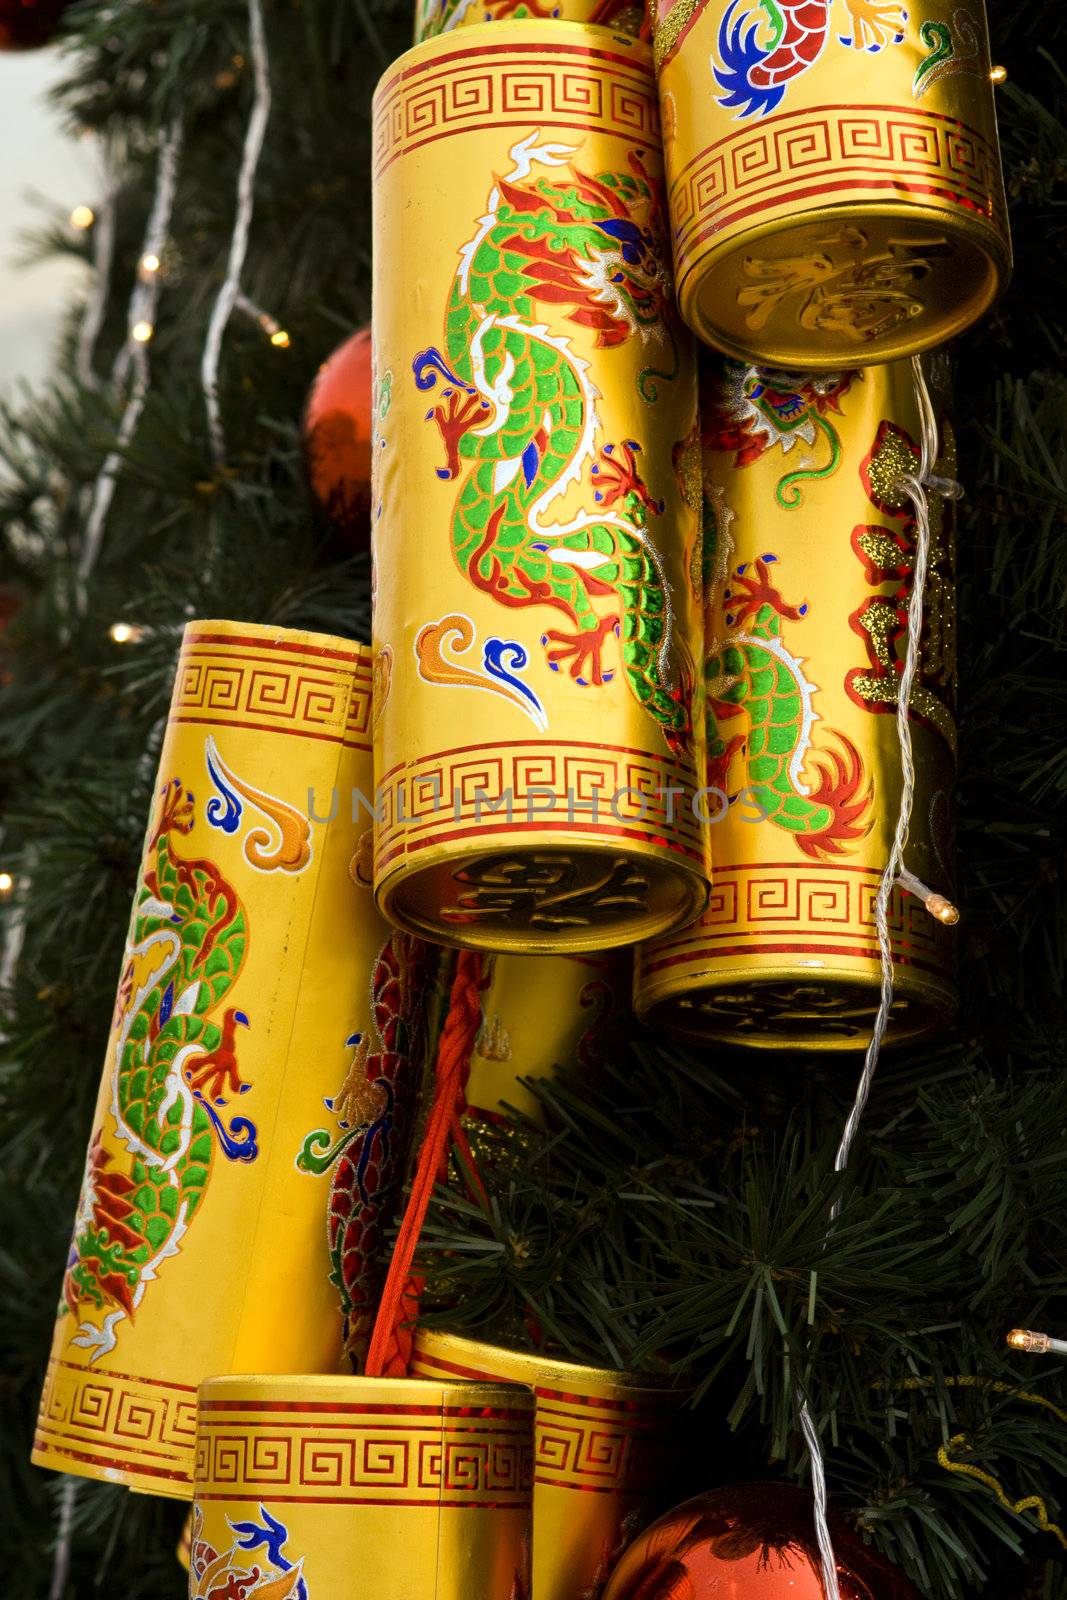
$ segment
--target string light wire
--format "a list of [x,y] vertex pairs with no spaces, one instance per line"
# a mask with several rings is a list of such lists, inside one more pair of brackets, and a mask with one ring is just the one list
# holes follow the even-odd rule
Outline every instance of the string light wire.
[[76,357],[76,371],[80,382],[87,388],[98,391],[102,385],[94,366],[96,343],[103,325],[110,293],[111,270],[114,252],[116,206],[117,198],[115,189],[110,187],[102,202],[93,226],[93,273],[92,288],[79,333]]
[[79,1484],[78,1478],[68,1476],[62,1480],[58,1492],[57,1534],[53,1557],[52,1577],[49,1592],[49,1600],[62,1600],[67,1590],[72,1549],[75,1505]]
[[271,343],[278,348],[288,348],[291,342],[289,334],[272,315],[243,293],[238,293],[235,300],[235,309],[256,322],[268,337]]
[[[136,331],[145,326],[152,330],[161,286],[159,272],[146,274],[139,272],[127,310],[127,337],[117,356],[112,371],[112,382],[117,388],[127,381],[132,367],[133,377],[113,450],[106,457],[94,485],[78,569],[78,609],[83,615],[87,605],[87,583],[99,556],[106,520],[114,495],[123,456],[138,426],[149,389],[149,366],[143,340],[138,339]],[[160,145],[155,191],[139,260],[149,256],[161,258],[172,214],[183,135],[183,121],[180,113],[167,124]]]
[[[958,498],[961,491],[957,482],[933,474],[940,447],[937,423],[920,355],[910,358],[920,421],[920,458],[917,472],[902,474],[900,485],[912,505],[915,530],[914,568],[907,617],[906,647],[898,686],[896,717],[901,766],[901,799],[890,853],[880,881],[875,908],[881,977],[880,1000],[853,1104],[841,1136],[834,1161],[834,1172],[844,1173],[867,1105],[894,1000],[894,974],[889,922],[890,899],[896,886],[918,894],[940,920],[952,920],[930,904],[931,898],[955,914],[955,908],[906,871],[902,861],[908,841],[915,789],[915,766],[909,714],[912,691],[919,664],[923,618],[923,608],[931,539],[928,489],[948,498]],[[800,1422],[811,1466],[816,1538],[820,1553],[825,1600],[841,1600],[836,1563],[828,1520],[828,1501],[822,1444],[805,1395],[798,1390]],[[838,1195],[831,1210],[830,1229],[840,1214],[844,1196]]]
[[240,279],[245,259],[253,211],[255,178],[264,142],[271,104],[269,64],[261,0],[248,0],[249,31],[254,85],[253,105],[247,126],[237,184],[237,203],[225,278],[213,306],[201,359],[201,377],[211,448],[216,467],[223,467],[226,450],[218,397],[218,377],[222,343],[227,325],[240,295]]
[[[183,119],[179,112],[167,126],[160,148],[156,187],[139,258],[138,274],[127,312],[127,338],[116,359],[112,375],[116,384],[124,381],[131,362],[136,358],[135,344],[139,342],[135,330],[142,326],[154,329],[161,283],[159,264],[165,248],[177,185],[179,162],[183,140]],[[152,259],[157,263],[155,271],[146,271],[143,264]]]

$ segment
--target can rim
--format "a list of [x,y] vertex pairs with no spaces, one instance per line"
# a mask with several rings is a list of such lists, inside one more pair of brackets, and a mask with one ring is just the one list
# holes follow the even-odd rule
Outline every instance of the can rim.
[[340,653],[350,664],[371,666],[372,652],[370,645],[357,639],[305,629],[288,628],[273,624],[248,622],[222,618],[207,617],[188,620],[182,629],[182,649],[197,642],[226,644],[240,642],[243,638],[254,640],[258,646],[291,652],[325,650]]
[[[710,266],[717,266],[742,248],[748,249],[757,240],[788,233],[798,226],[832,226],[855,213],[855,200],[846,200],[772,218],[737,233],[706,239],[701,249],[689,252],[682,270],[675,251],[676,297],[683,320],[701,340],[735,359],[811,372],[834,371],[845,367],[876,366],[929,351],[957,337],[980,320],[1007,289],[1012,270],[1011,242],[995,216],[987,221],[958,210],[935,210],[942,230],[960,235],[987,264],[986,280],[966,302],[954,303],[946,313],[924,325],[924,331],[905,327],[900,338],[875,349],[843,351],[833,346],[824,354],[816,349],[788,362],[768,346],[761,352],[710,324],[703,313],[701,286]],[[906,201],[880,200],[864,205],[864,218],[915,223],[917,210],[929,216],[931,210]]]
[[681,1402],[688,1392],[687,1386],[671,1376],[632,1372],[598,1367],[565,1358],[493,1344],[467,1335],[434,1328],[418,1328],[414,1342],[414,1360],[421,1355],[442,1360],[448,1351],[474,1362],[480,1361],[509,1369],[508,1380],[536,1387],[580,1387],[604,1390],[607,1399],[645,1394],[659,1401],[673,1394]]
[[209,1411],[221,1402],[228,1402],[251,1411],[271,1400],[299,1413],[302,1400],[317,1407],[358,1412],[365,1408],[418,1407],[433,1413],[468,1411],[473,1407],[498,1409],[504,1413],[532,1409],[532,1396],[520,1383],[499,1379],[463,1379],[416,1377],[371,1377],[353,1374],[229,1374],[203,1379],[198,1390],[198,1410]]

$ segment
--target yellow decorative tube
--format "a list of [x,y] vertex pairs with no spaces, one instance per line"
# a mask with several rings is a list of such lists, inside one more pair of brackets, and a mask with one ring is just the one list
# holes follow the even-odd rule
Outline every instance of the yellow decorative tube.
[[918,6],[894,0],[778,0],[772,11],[755,0],[651,0],[677,285],[682,316],[700,337],[731,356],[811,370],[883,362],[933,347],[964,331],[983,315],[1009,278],[1011,259],[984,5],[928,0]]
[[428,1378],[500,1380],[528,1385],[535,1397],[533,1519],[533,1594],[537,1600],[596,1600],[623,1548],[651,1518],[650,1509],[657,1473],[662,1469],[671,1421],[683,1398],[678,1390],[642,1377],[512,1350],[444,1332],[420,1330],[416,1333],[411,1372]]
[[593,956],[552,957],[493,957],[483,1001],[483,1024],[474,1046],[466,1092],[469,1114],[489,1122],[516,1111],[529,1120],[540,1121],[540,1102],[522,1080],[550,1077],[559,1065],[593,1066],[604,1057],[605,1037],[617,1026],[619,1010],[627,1008],[629,998],[621,979],[630,969],[623,959]]
[[[901,795],[901,759],[895,719],[917,527],[899,477],[917,468],[920,422],[911,362],[806,378],[729,362],[711,369],[703,416],[706,513],[708,783],[715,874],[710,908],[692,928],[641,948],[636,967],[636,1004],[644,1019],[678,1032],[754,1046],[834,1050],[866,1047],[881,989],[874,903],[896,825]],[[953,869],[956,667],[955,528],[952,502],[932,491],[930,561],[919,669],[910,704],[917,785],[905,867],[934,891],[951,892]],[[896,996],[889,1038],[915,1037],[944,1024],[954,1009],[955,936],[915,895],[896,889],[889,916]],[[952,479],[956,460],[942,392],[937,409],[945,440],[937,473]]]
[[694,803],[703,724],[693,697],[700,646],[699,597],[691,581],[700,528],[687,472],[696,454],[696,380],[692,345],[674,310],[668,263],[655,89],[648,48],[611,30],[562,22],[477,27],[416,46],[385,75],[375,97],[375,646],[378,681],[375,757],[381,819],[376,830],[375,890],[381,911],[400,926],[447,943],[531,955],[607,950],[690,921],[706,900],[706,832]]
[[[363,1042],[381,1058],[380,1011],[371,990],[383,961],[393,970],[417,959],[413,942],[383,924],[359,875],[360,842],[369,813],[351,804],[353,790],[371,795],[371,663],[365,648],[348,640],[247,624],[204,620],[185,630],[54,1337],[32,1458],[40,1465],[176,1496],[191,1497],[197,1385],[206,1376],[234,1370],[334,1372],[343,1364],[343,1323],[333,1238],[328,1238],[329,1166],[301,1164],[303,1146],[334,1104],[333,1132],[347,1126],[337,1104]],[[349,1094],[351,1119],[363,1115]]]
[[518,1386],[449,1381],[285,1376],[219,1378],[202,1384],[199,1403],[194,1523],[191,1535],[190,1600],[220,1600],[245,1578],[271,1600],[355,1600],[373,1596],[426,1600],[509,1600],[528,1593],[532,1397]]

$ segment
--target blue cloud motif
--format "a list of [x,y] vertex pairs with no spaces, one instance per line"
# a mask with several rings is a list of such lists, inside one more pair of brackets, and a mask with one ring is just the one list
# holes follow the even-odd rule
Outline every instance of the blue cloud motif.
[[234,1117],[228,1127],[213,1104],[197,1089],[193,1089],[194,1098],[201,1104],[211,1120],[224,1155],[230,1160],[248,1163],[254,1161],[259,1153],[257,1126],[249,1118],[241,1116]]
[[[294,1564],[284,1554],[284,1547],[290,1535],[285,1524],[271,1514],[265,1506],[260,1504],[261,1522],[238,1522],[228,1519],[232,1532],[239,1536],[235,1541],[235,1548],[250,1551],[265,1547],[270,1564],[280,1573],[292,1572]],[[296,1589],[297,1600],[308,1600],[308,1593],[305,1581],[301,1576]]]
[[528,713],[541,729],[547,728],[548,720],[542,703],[532,688],[517,675],[528,663],[528,653],[520,642],[491,637],[485,641],[483,652],[483,666],[491,676],[519,693],[531,709]]
[[243,802],[222,776],[222,762],[213,737],[209,736],[205,743],[205,759],[210,778],[222,797],[214,796],[206,806],[206,817],[209,825],[231,835],[238,830],[243,812]]

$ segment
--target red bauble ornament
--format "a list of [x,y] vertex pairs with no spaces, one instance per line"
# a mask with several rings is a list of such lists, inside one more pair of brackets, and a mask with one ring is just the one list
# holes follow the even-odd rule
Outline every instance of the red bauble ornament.
[[[603,1600],[824,1600],[810,1494],[788,1485],[758,1483],[718,1489],[691,1499],[661,1518],[628,1548],[611,1578]],[[914,1587],[837,1517],[831,1521],[841,1600],[920,1600]]]
[[369,544],[373,421],[371,331],[369,327],[359,330],[338,347],[320,369],[309,394],[304,419],[304,442],[306,469],[313,498],[321,514],[348,540],[361,548]]
[[55,32],[70,0],[0,0],[0,51],[15,51],[35,48],[48,42]]

